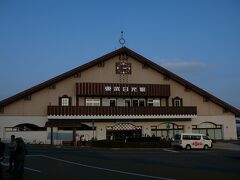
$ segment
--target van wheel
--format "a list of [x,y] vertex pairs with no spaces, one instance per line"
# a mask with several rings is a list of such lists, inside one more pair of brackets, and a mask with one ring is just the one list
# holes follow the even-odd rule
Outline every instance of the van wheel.
[[190,145],[186,145],[186,149],[189,150],[191,149],[191,146]]
[[204,150],[208,150],[209,149],[208,145],[204,145]]

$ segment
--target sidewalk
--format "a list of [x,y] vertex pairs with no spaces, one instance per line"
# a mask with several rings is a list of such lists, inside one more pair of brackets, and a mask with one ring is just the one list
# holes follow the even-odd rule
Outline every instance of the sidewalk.
[[217,142],[213,144],[213,149],[220,149],[229,150],[240,151],[240,144],[234,144],[230,142]]

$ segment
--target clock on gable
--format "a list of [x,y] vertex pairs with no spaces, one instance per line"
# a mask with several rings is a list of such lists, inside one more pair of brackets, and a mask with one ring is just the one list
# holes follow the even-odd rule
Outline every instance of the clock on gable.
[[116,73],[119,74],[131,74],[131,63],[121,62],[117,62],[116,65]]

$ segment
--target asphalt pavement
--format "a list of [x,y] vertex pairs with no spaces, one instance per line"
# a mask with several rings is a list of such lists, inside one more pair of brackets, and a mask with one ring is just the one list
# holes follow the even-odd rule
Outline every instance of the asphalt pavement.
[[[61,180],[74,180],[78,179],[95,180],[98,178],[106,180],[132,180],[136,179],[141,180],[159,179],[166,180],[185,179],[183,180],[194,179],[225,179],[240,179],[240,146],[236,145],[220,143],[215,143],[213,149],[207,150],[190,150],[192,151],[180,150],[176,151],[170,148],[164,149],[109,149],[84,147],[75,149],[67,147],[31,146],[28,147],[29,153],[26,159],[24,180],[38,180],[43,179],[48,180],[52,180],[56,179]],[[4,170],[5,175],[5,179],[9,179],[10,177],[5,171],[7,168],[6,166]],[[7,165],[7,161],[5,161],[5,165]]]

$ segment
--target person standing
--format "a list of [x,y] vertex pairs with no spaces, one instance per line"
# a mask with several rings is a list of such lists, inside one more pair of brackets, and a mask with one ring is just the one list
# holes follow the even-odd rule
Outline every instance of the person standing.
[[24,166],[25,160],[25,156],[27,153],[26,147],[24,142],[22,138],[20,137],[21,138],[17,138],[16,141],[17,144],[15,156],[15,162],[13,172],[13,180],[17,179],[18,178],[22,178],[24,173]]
[[15,153],[17,145],[15,138],[15,135],[11,135],[11,141],[8,146],[9,154],[9,167],[8,172],[11,173],[13,169],[13,165],[15,160]]
[[2,180],[3,178],[2,168],[2,164],[1,163],[2,163],[4,159],[5,145],[1,140],[1,139],[0,137],[0,179]]

